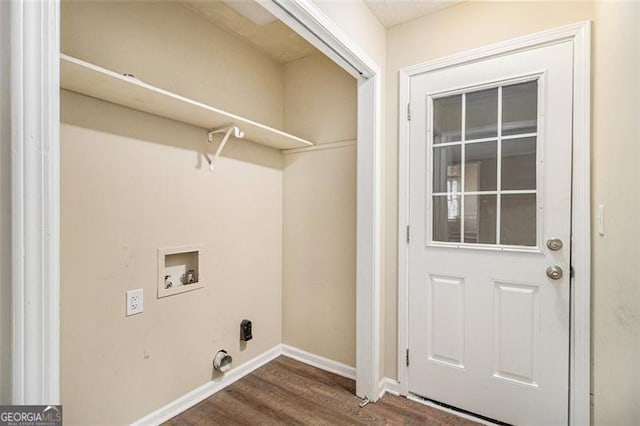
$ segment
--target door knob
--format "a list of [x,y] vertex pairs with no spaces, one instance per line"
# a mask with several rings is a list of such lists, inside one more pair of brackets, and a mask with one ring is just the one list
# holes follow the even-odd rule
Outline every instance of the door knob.
[[563,243],[561,239],[557,238],[552,238],[548,240],[547,240],[546,244],[549,249],[553,251],[557,251],[563,248]]
[[559,280],[563,275],[563,271],[561,267],[557,265],[552,265],[554,266],[549,266],[546,271],[547,276],[552,279],[555,280]]

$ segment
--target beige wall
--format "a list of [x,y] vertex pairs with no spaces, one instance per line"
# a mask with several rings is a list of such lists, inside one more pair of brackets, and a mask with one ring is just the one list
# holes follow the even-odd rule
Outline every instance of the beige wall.
[[[73,424],[121,424],[134,421],[212,379],[211,359],[219,348],[229,349],[237,366],[282,342],[282,157],[279,151],[243,141],[231,140],[212,174],[208,169],[201,152],[215,149],[206,142],[206,131],[63,91],[61,136],[62,152],[62,259],[61,390],[66,422]],[[62,51],[113,69],[133,72],[141,79],[281,128],[284,89],[282,67],[177,4],[144,2],[64,3],[62,11]],[[157,248],[202,243],[201,278],[206,288],[157,300]],[[145,289],[144,313],[125,318],[125,291],[138,288]],[[239,322],[246,317],[254,322],[254,339],[243,347],[239,341]],[[118,409],[105,410],[105,404]]]
[[[62,92],[62,276],[61,387],[66,421],[70,424],[104,423],[121,424],[137,419],[212,379],[211,359],[219,348],[229,349],[237,366],[281,342],[282,188],[282,160],[279,152],[246,142],[232,141],[212,174],[203,164],[200,154],[207,144],[202,130],[66,92]],[[157,300],[157,248],[203,243],[200,274],[206,288]],[[125,318],[125,291],[142,287],[145,292],[144,314]],[[254,321],[254,339],[243,348],[238,340],[239,324],[244,317]],[[118,410],[103,410],[105,402]]]
[[637,25],[640,20],[640,4],[628,2],[613,3],[559,2],[469,2],[445,9],[437,13],[389,29],[387,33],[387,132],[385,165],[387,177],[385,200],[388,212],[385,223],[387,258],[385,282],[386,290],[386,339],[385,374],[396,378],[397,328],[397,194],[398,70],[403,67],[515,37],[583,20],[593,20],[592,88],[593,92],[593,148],[592,155],[593,203],[607,205],[607,232],[605,238],[593,233],[593,383],[594,424],[640,424],[640,367],[636,359],[640,350],[640,308],[638,252],[640,233],[638,224],[640,194],[636,162],[640,154],[638,128],[639,56],[640,46]]
[[593,329],[593,389],[594,417],[596,425],[640,425],[640,265],[640,176],[637,165],[640,158],[640,29],[640,2],[623,4],[597,4],[593,43],[593,103],[592,198],[594,210],[599,203],[606,206],[605,237],[600,236],[593,230]]
[[283,342],[290,345],[351,366],[355,366],[355,201],[355,168],[356,152],[355,145],[345,147],[285,155],[284,188],[283,209],[284,213],[283,314]]
[[357,131],[356,126],[357,91],[356,80],[324,55],[318,53],[301,59],[284,64],[284,130],[296,135],[313,141],[318,144],[348,140],[355,140]]
[[[355,366],[355,251],[356,151],[355,145],[284,155],[283,242],[283,342],[299,348],[351,366]],[[350,140],[354,142],[356,135],[356,80],[324,56],[319,54],[285,64],[285,129],[303,137],[307,137],[319,144]]]
[[[9,404],[11,400],[11,278],[10,272],[11,264],[11,173],[10,166],[11,152],[10,113],[9,96],[2,96],[0,100],[0,404]],[[0,51],[9,52],[9,2],[0,2]],[[1,54],[0,59],[0,93],[5,94],[10,93],[9,82],[9,54]]]

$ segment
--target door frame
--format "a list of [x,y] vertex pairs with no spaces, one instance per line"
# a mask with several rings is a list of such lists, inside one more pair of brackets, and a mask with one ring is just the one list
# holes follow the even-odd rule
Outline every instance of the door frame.
[[60,404],[60,362],[59,352],[60,344],[60,261],[59,203],[60,199],[59,89],[59,0],[24,1],[8,1],[10,34],[10,123],[11,141],[11,291],[12,320],[11,367],[12,374],[11,399],[13,404]]
[[590,214],[591,210],[590,189],[590,42],[591,25],[589,20],[505,41],[442,58],[402,68],[399,73],[399,147],[398,218],[398,378],[401,395],[409,395],[408,370],[406,360],[409,338],[408,295],[409,287],[409,246],[406,235],[409,224],[409,165],[410,123],[408,114],[411,78],[426,73],[549,45],[568,41],[572,41],[574,58],[573,87],[572,200],[571,267],[572,271],[570,309],[569,424],[573,426],[590,424],[590,368],[591,278],[590,259],[591,253]]
[[382,72],[380,66],[355,42],[310,0],[255,0],[350,74],[357,79],[357,147],[356,176],[357,180],[356,223],[356,395],[372,402],[378,401],[381,393],[380,357],[381,353],[381,207],[382,167],[381,150]]
[[[11,116],[10,125],[12,152],[11,165],[12,247],[11,254],[12,328],[12,403],[17,404],[57,404],[60,400],[60,175],[59,101],[60,0],[42,0],[29,2],[10,2],[11,58]],[[376,402],[380,394],[381,254],[381,111],[382,74],[380,66],[310,0],[256,0],[358,80],[357,127],[357,152],[356,329],[356,395]]]

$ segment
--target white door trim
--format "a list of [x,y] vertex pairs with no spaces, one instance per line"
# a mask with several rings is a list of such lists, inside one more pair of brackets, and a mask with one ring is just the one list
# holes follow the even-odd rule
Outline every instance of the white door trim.
[[[60,254],[59,215],[60,190],[59,169],[59,38],[59,0],[34,2],[12,2],[11,26],[12,30],[12,142],[15,154],[12,159],[13,199],[13,318],[14,322],[13,355],[13,393],[15,403],[50,403],[59,401],[59,320],[59,258]],[[373,401],[378,399],[380,375],[380,324],[381,158],[381,69],[370,57],[309,0],[259,0],[266,8],[358,79],[357,220],[356,393]]]
[[10,2],[11,60],[12,232],[12,403],[17,404],[59,404],[59,242],[60,157],[59,152],[59,6],[57,1]]
[[268,10],[352,75],[358,79],[357,126],[357,229],[356,249],[357,253],[356,280],[356,395],[376,402],[379,396],[381,341],[380,337],[381,253],[381,160],[380,156],[381,138],[381,71],[379,65],[373,60],[310,0],[257,0]]
[[398,378],[402,395],[409,395],[408,370],[405,359],[408,342],[408,289],[409,259],[406,233],[409,221],[409,123],[407,111],[410,96],[410,79],[420,74],[525,50],[569,40],[573,42],[574,62],[572,176],[572,242],[571,265],[573,272],[571,297],[570,336],[569,421],[571,426],[590,425],[590,294],[591,288],[590,255],[590,85],[590,21],[583,21],[578,23],[514,39],[400,69],[399,120],[399,136],[398,279]]

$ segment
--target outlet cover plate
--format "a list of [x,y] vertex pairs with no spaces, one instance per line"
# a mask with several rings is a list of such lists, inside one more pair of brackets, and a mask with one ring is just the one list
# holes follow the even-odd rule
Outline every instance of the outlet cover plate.
[[126,316],[129,316],[141,313],[143,312],[143,289],[138,289],[134,290],[126,291]]

